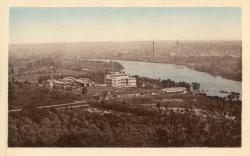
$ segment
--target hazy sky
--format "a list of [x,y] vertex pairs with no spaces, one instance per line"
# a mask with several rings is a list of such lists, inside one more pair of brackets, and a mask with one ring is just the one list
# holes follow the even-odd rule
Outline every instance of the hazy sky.
[[118,41],[141,40],[227,40],[241,40],[241,8],[89,8],[11,8],[10,10],[10,43],[24,43],[59,42],[71,42],[94,41]]

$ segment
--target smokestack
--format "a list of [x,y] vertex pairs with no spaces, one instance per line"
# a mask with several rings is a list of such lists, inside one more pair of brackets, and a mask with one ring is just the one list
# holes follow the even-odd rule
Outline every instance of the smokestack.
[[180,50],[179,49],[179,41],[177,39],[176,46],[176,52],[178,55]]
[[153,42],[152,46],[153,44],[153,58],[154,56],[154,39]]

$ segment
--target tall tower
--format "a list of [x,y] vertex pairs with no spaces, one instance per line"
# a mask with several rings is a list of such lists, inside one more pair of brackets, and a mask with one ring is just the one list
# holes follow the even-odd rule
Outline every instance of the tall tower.
[[154,58],[154,41],[153,39],[152,48],[153,56]]
[[177,39],[176,46],[176,53],[179,54],[179,41]]

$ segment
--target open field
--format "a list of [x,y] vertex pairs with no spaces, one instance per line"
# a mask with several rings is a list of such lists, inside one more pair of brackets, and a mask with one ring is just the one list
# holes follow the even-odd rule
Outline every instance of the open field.
[[98,83],[103,83],[104,74],[110,71],[119,71],[123,69],[123,68],[119,63],[113,62],[94,61],[82,60],[71,58],[64,58],[56,57],[58,58],[42,56],[38,58],[34,58],[30,56],[26,58],[10,58],[9,67],[9,80],[12,80],[13,77],[15,82],[16,81],[22,82],[27,81],[31,83],[38,83],[39,78],[44,77],[49,77],[53,73],[56,78],[61,78],[66,76],[81,77],[91,78],[93,80]]
[[48,89],[39,87],[38,88],[37,84],[24,84],[18,88],[15,88],[14,92],[12,96],[13,97],[9,97],[9,109],[14,109],[38,107],[39,106],[50,105],[63,103],[67,103],[75,101],[80,100],[81,97],[77,94],[72,93],[70,92],[66,92],[58,91],[54,90],[50,92]]

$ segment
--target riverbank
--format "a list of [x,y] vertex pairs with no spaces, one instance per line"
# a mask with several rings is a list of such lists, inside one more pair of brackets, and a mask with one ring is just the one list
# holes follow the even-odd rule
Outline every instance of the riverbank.
[[228,95],[223,92],[220,91],[225,91],[229,93],[233,91],[233,92],[237,92],[241,94],[241,86],[242,86],[241,82],[237,81],[230,80],[219,77],[215,77],[210,74],[191,69],[186,67],[178,66],[172,64],[156,63],[143,62],[135,61],[128,61],[112,60],[121,64],[124,68],[125,73],[132,75],[137,75],[140,77],[147,77],[151,79],[162,80],[166,80],[168,79],[173,80],[177,82],[185,82],[190,84],[190,85],[194,82],[196,82],[200,84],[200,90],[210,96],[216,96],[225,97]]
[[[241,82],[242,80],[241,58],[225,57],[226,58],[220,57],[216,57],[209,56],[202,58],[196,57],[194,62],[188,61],[189,59],[185,57],[182,57],[178,59],[174,57],[172,61],[170,58],[166,59],[161,58],[163,57],[142,58],[144,57],[138,58],[129,58],[131,57],[125,58],[119,58],[113,57],[112,60],[131,61],[147,62],[152,63],[156,63],[171,64],[179,66],[184,66],[201,72],[205,72],[217,77],[221,77],[227,79]],[[107,59],[107,58],[103,58],[103,59]],[[108,59],[112,59],[110,58],[108,58]]]

